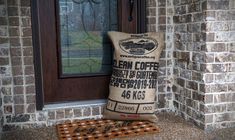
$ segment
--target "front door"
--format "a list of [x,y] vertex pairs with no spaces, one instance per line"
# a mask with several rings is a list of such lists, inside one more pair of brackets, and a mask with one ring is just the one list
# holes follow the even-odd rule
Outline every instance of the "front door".
[[78,101],[102,99],[108,98],[108,90],[109,80],[112,69],[112,45],[107,36],[107,31],[122,31],[135,33],[144,31],[143,15],[144,11],[140,13],[138,10],[144,10],[144,0],[40,0],[32,2],[33,19],[34,44],[35,48],[35,65],[38,91],[37,96],[46,104],[58,102]]

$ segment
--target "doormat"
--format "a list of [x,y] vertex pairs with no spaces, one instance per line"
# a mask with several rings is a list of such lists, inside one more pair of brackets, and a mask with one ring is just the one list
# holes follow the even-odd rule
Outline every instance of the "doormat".
[[146,121],[125,121],[105,120],[78,120],[80,121],[75,121],[71,123],[58,124],[57,126],[57,130],[59,135],[59,139],[62,140],[100,140],[116,138],[125,137],[126,137],[149,134],[155,134],[160,132],[160,130],[154,123]]

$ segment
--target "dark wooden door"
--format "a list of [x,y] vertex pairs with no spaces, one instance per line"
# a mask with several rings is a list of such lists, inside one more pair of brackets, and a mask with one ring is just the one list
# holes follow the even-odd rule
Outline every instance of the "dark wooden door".
[[[107,36],[107,31],[111,30],[115,30],[132,33],[143,32],[145,31],[145,2],[142,0],[62,0],[42,0],[36,1],[32,0],[33,27],[35,54],[35,62],[37,94],[37,102],[40,102],[37,108],[40,109],[44,103],[45,104],[60,102],[77,101],[101,99],[107,98],[108,94],[108,88],[112,62],[112,46]],[[130,20],[130,16],[132,16],[132,20]],[[132,8],[133,12],[130,12]]]

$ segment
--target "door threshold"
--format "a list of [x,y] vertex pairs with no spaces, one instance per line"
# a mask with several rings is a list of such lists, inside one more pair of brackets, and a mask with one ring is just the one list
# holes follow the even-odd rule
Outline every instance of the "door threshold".
[[62,103],[50,104],[44,105],[43,110],[58,109],[73,108],[78,107],[82,107],[93,106],[102,105],[106,104],[106,99],[101,99],[99,100],[80,101],[70,102]]

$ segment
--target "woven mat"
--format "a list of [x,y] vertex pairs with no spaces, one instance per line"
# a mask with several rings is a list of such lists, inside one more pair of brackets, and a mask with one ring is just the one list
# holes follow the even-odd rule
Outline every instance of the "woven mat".
[[156,126],[156,125],[150,122],[146,121],[124,121],[104,120],[79,120],[81,121],[77,121],[70,123],[58,124],[57,127],[58,132],[60,140],[101,140],[114,138],[127,137],[141,135],[157,133],[161,130]]

